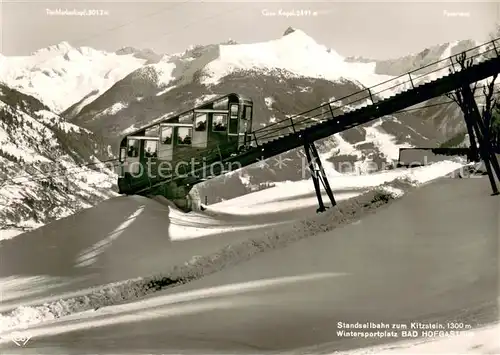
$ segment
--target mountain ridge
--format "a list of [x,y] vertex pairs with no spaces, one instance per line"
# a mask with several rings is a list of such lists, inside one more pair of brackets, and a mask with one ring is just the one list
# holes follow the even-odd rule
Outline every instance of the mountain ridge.
[[[265,42],[249,44],[239,44],[231,39],[222,43],[203,46],[197,45],[191,46],[181,53],[167,54],[158,54],[150,49],[139,49],[132,47],[123,47],[113,52],[92,49],[91,47],[74,47],[66,41],[34,51],[31,56],[12,57],[0,56],[0,81],[24,93],[35,96],[55,112],[61,114],[67,110],[73,118],[78,112],[77,107],[89,104],[129,74],[151,64],[165,63],[174,64],[175,68],[189,66],[193,72],[187,75],[187,81],[191,80],[193,74],[199,71],[205,84],[214,83],[221,76],[228,75],[235,69],[243,70],[268,67],[287,70],[300,76],[318,77],[333,80],[343,77],[352,80],[357,80],[367,87],[378,83],[392,76],[396,76],[427,63],[433,58],[438,58],[431,53],[445,51],[438,49],[450,44],[435,45],[418,53],[394,59],[378,60],[340,56],[335,50],[319,44],[302,30],[289,26],[279,38]],[[256,56],[243,58],[231,58],[231,55],[251,45],[256,54],[259,46],[288,42],[297,47],[308,47],[315,52],[304,52],[305,58],[314,58],[314,65],[295,65],[290,59],[290,49],[282,47],[283,58],[274,63],[269,63],[269,59]],[[479,42],[470,40],[460,41],[452,52],[458,52]],[[54,84],[63,89],[59,91],[47,92],[43,88]],[[319,57],[333,68],[339,67],[335,70],[325,70],[326,64],[319,61]],[[269,57],[280,55],[280,50],[275,50]],[[187,62],[198,59],[196,67]],[[184,78],[176,73],[175,78]],[[430,55],[424,54],[425,51],[431,51]],[[351,64],[352,68],[348,66],[339,63]],[[283,59],[289,62],[282,65]],[[205,55],[204,61],[199,59]]]

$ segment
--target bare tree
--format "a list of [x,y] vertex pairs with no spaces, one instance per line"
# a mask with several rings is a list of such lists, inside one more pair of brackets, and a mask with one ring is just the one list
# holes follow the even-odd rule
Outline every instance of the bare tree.
[[493,116],[494,111],[497,110],[499,102],[498,101],[498,97],[495,90],[495,81],[498,75],[497,73],[488,84],[483,87],[483,92],[485,99],[485,103],[482,110],[481,115],[484,123],[486,139],[487,139],[495,149],[498,145],[498,140],[494,137],[498,137],[498,134],[495,135],[494,132],[498,123]]
[[[498,154],[500,151],[500,103],[499,96],[496,92],[491,89],[490,92],[497,94],[491,103],[491,113],[489,125],[487,126],[490,133],[490,141],[493,147]],[[498,57],[500,54],[500,22],[497,22],[495,29],[490,35],[490,39],[492,40],[492,44],[495,53]]]
[[496,153],[500,153],[500,102],[497,102],[494,108],[492,113],[492,117],[489,128],[491,134],[490,139],[492,146],[494,149]]
[[[496,147],[498,143],[498,133],[494,134],[494,131],[500,122],[493,118],[493,114],[497,109],[500,103],[496,94],[495,87],[495,82],[499,74],[495,74],[492,78],[483,88],[483,93],[485,102],[481,111],[481,119],[484,124],[485,130],[484,134],[489,141]],[[462,87],[456,89],[453,93],[446,94],[446,96],[453,100],[461,109],[464,115],[470,140],[473,157],[478,157],[477,145],[476,143],[477,139],[474,134],[471,116],[471,111],[472,107],[467,107],[467,100],[464,100],[464,88]],[[462,70],[463,70],[473,65],[472,59],[466,60],[465,52],[456,56],[456,60]],[[470,86],[470,92],[474,97],[477,87],[477,82]]]
[[[499,193],[493,173],[500,179],[500,165],[493,151],[490,138],[492,110],[496,105],[496,99],[494,99],[494,85],[497,75],[494,75],[491,81],[483,87],[483,92],[486,102],[481,111],[478,108],[474,93],[477,87],[477,82],[473,85],[464,85],[456,89],[454,95],[449,95],[462,109],[471,141],[471,153],[476,161],[478,151],[485,165],[494,195],[498,195]],[[466,70],[474,64],[472,59],[466,59],[466,54],[464,53],[456,56],[456,60],[459,65],[461,70]],[[480,143],[478,148],[476,144],[476,139]]]

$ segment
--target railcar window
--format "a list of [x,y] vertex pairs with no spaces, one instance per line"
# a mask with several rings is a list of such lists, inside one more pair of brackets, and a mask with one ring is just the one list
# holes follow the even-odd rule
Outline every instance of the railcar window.
[[200,114],[196,117],[195,122],[195,131],[204,131],[206,130],[207,118],[207,114]]
[[146,140],[148,141],[145,141],[145,147],[144,156],[147,158],[155,158],[157,157],[158,147],[157,141],[150,140]]
[[171,144],[172,142],[172,127],[162,127],[161,136],[161,140],[162,144]]
[[159,126],[157,125],[150,128],[147,128],[145,131],[145,136],[152,137],[158,137],[159,131]]
[[139,156],[139,140],[135,139],[128,140],[127,156],[130,157],[134,158]]
[[213,125],[212,130],[215,132],[221,132],[226,131],[227,125],[227,116],[223,114],[214,114],[213,117]]
[[192,141],[192,130],[191,128],[183,127],[179,127],[178,129],[177,142],[178,145],[191,145]]
[[125,147],[121,147],[120,150],[120,160],[122,163],[125,159],[127,154],[126,155],[127,151],[127,148]]
[[184,114],[179,117],[179,123],[192,123],[193,117],[193,111],[191,111],[189,112]]
[[241,120],[240,123],[240,127],[239,131],[242,135],[243,134],[247,132],[248,121],[246,120]]
[[250,120],[252,116],[252,107],[250,106],[246,106],[245,109],[245,116],[244,116],[246,120]]
[[238,105],[231,105],[230,115],[232,119],[237,119],[238,113]]
[[213,104],[213,109],[216,110],[227,110],[229,101],[229,98],[225,98],[218,101]]

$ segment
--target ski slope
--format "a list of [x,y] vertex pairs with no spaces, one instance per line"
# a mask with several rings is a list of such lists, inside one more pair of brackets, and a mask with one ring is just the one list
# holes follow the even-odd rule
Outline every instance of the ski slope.
[[[377,311],[362,299],[402,287],[389,282],[396,280],[406,285],[407,275],[425,254],[420,254],[428,247],[411,241],[411,230],[416,227],[420,232],[438,233],[436,240],[426,238],[426,243],[436,243],[434,253],[451,248],[443,239],[447,232],[441,227],[412,222],[397,224],[411,210],[417,210],[421,219],[442,217],[443,212],[431,210],[444,202],[437,197],[440,190],[447,191],[446,206],[461,206],[452,197],[471,200],[471,211],[488,197],[487,179],[445,179],[439,188],[424,187],[425,198],[416,193],[402,199],[400,203],[412,198],[413,202],[368,216],[359,223],[319,234],[314,240],[299,240],[288,247],[255,256],[242,264],[227,262],[219,271],[184,285],[147,295],[144,299],[120,304],[121,292],[139,277],[181,269],[192,260],[273,230],[280,236],[292,231],[308,234],[307,228],[297,229],[297,219],[330,218],[317,216],[310,205],[305,182],[288,183],[251,195],[246,199],[228,201],[210,206],[205,212],[182,214],[165,203],[136,197],[111,199],[96,207],[2,243],[1,287],[3,292],[0,323],[1,345],[9,346],[11,331],[22,329],[31,334],[37,355],[48,351],[54,354],[72,352],[74,346],[82,351],[96,352],[96,336],[108,347],[114,344],[113,353],[156,353],[161,349],[207,349],[243,351],[242,337],[251,343],[262,338],[261,349],[282,349],[285,334],[307,326],[308,320],[325,313],[320,307],[325,302],[334,302],[335,307],[363,301],[366,307],[344,309],[345,316]],[[338,176],[329,178],[339,201],[356,196],[367,190],[398,178],[406,178],[420,185],[456,170],[462,164],[455,162],[442,162],[411,170],[393,170],[367,176]],[[446,291],[446,285],[439,287],[439,280],[455,284],[465,275],[458,275],[446,280],[448,268],[435,270],[432,280],[433,290],[424,290],[421,303],[413,297],[387,300],[375,297],[373,302],[380,307],[389,307],[415,315],[422,311],[421,306],[443,307],[435,298],[436,289]],[[326,342],[327,334],[323,331],[310,335],[302,329],[287,346],[301,347]],[[116,304],[94,310],[78,306],[84,293],[87,305],[100,296],[108,297]],[[482,270],[478,263],[487,260],[479,254],[486,245],[477,240],[469,272]],[[367,244],[356,244],[369,231],[377,232],[373,226],[383,229]],[[454,264],[466,255],[460,244],[450,252]],[[422,272],[440,265],[439,259],[429,259]],[[285,212],[271,213],[269,203],[280,203]],[[207,332],[220,340],[201,340],[200,334]],[[467,297],[455,302],[445,309],[466,304]],[[396,249],[394,253],[384,252],[384,242]],[[282,330],[264,337],[265,328]],[[457,197],[456,190],[464,181],[468,184]],[[375,276],[379,273],[393,275],[385,281]],[[281,328],[289,322],[298,323],[290,329]],[[362,259],[371,267],[358,269]],[[400,261],[400,267],[395,271],[390,264]],[[332,297],[322,291],[325,287],[337,296]],[[451,228],[459,228],[459,215],[456,225],[444,224]],[[199,335],[186,336],[187,328]],[[125,280],[125,286],[108,284]],[[261,331],[252,328],[259,323],[263,326]],[[329,320],[319,317],[318,325]],[[88,287],[98,287],[89,295]],[[420,209],[416,207],[415,201],[424,204]],[[70,344],[76,333],[79,340]],[[376,238],[383,238],[377,248]],[[379,264],[387,258],[389,264]]]

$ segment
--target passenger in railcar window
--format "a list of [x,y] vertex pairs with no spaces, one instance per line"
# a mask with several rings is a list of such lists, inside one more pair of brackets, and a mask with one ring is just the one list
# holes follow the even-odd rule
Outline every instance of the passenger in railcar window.
[[213,118],[213,131],[221,132],[226,130],[226,115],[214,115]]
[[190,145],[191,143],[192,129],[184,127],[180,127],[178,130],[178,144],[181,145]]
[[146,144],[145,157],[149,158],[153,158],[157,157],[157,142],[155,141],[146,141]]
[[202,114],[198,116],[197,115],[195,122],[195,130],[198,131],[205,131],[206,129],[207,114]]
[[163,144],[171,144],[172,142],[172,127],[164,127],[163,126],[161,135],[162,143]]
[[128,151],[127,153],[128,157],[138,157],[139,153],[139,149],[138,144],[139,146],[139,141],[137,140],[129,140],[128,145]]

